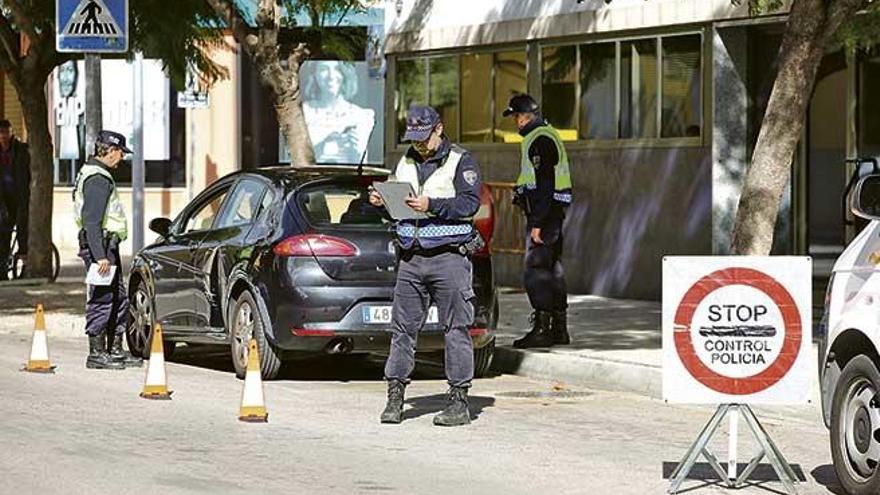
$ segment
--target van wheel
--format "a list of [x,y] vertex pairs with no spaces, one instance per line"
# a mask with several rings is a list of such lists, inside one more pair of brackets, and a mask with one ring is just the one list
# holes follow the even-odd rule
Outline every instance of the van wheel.
[[880,474],[877,469],[880,462],[880,399],[877,394],[880,389],[880,374],[871,359],[864,355],[860,355],[851,360],[845,367],[838,382],[833,398],[832,411],[831,447],[834,466],[838,479],[846,492],[852,495],[864,495],[880,493]]
[[491,364],[493,360],[495,351],[495,340],[493,339],[490,343],[480,348],[474,348],[474,374],[475,378],[481,378],[485,376],[491,368]]
[[277,352],[267,338],[265,332],[267,322],[264,322],[259,310],[255,297],[250,291],[243,291],[234,304],[231,316],[230,334],[231,354],[236,376],[241,379],[245,378],[249,353],[248,346],[251,336],[256,340],[259,355],[262,378],[269,380],[276,378],[281,366],[281,361]]

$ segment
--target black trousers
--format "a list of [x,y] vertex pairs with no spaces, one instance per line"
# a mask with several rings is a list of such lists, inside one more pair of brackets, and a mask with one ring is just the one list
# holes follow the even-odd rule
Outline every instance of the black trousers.
[[532,309],[539,311],[563,311],[567,309],[567,292],[563,266],[561,261],[563,245],[562,227],[561,223],[542,230],[543,245],[534,243],[531,238],[531,229],[528,229],[527,234],[524,276],[524,283]]
[[[86,333],[90,336],[97,336],[107,333],[115,335],[124,335],[129,319],[129,302],[123,278],[122,265],[117,242],[105,241],[108,260],[117,268],[112,283],[107,286],[87,285],[86,318]],[[87,273],[91,264],[96,262],[88,247],[81,246],[79,254],[84,263],[86,272]]]

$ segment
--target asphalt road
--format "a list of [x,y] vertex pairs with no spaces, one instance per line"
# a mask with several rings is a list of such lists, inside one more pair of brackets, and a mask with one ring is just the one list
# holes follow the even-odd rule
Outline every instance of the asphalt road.
[[[350,494],[354,493],[663,494],[669,482],[664,479],[712,412],[707,408],[673,406],[638,396],[583,390],[502,375],[476,381],[470,405],[477,417],[471,426],[449,429],[432,426],[431,417],[444,406],[442,371],[423,365],[408,392],[407,419],[402,425],[382,425],[376,420],[385,400],[380,358],[316,359],[287,368],[281,380],[265,383],[269,424],[244,424],[237,420],[242,383],[233,376],[225,353],[204,358],[187,349],[167,365],[172,401],[149,401],[138,398],[145,370],[97,371],[84,369],[85,340],[54,339],[49,346],[57,374],[41,375],[19,372],[30,348],[28,335],[0,335],[0,473],[0,493],[76,494],[127,493],[227,493]],[[767,417],[764,424],[805,480],[799,493],[828,493],[834,482],[826,432],[818,417],[803,411],[793,417]],[[757,485],[737,493],[771,493],[781,488],[767,465],[759,469]],[[691,480],[686,487],[703,487],[690,493],[728,493],[706,481]],[[743,461],[755,449],[741,424]],[[725,458],[726,438],[722,433],[715,444],[716,453]],[[704,464],[697,474],[709,474]]]

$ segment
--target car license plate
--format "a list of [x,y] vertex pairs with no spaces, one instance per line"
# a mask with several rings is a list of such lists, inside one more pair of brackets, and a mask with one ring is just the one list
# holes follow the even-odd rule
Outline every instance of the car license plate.
[[[367,306],[363,308],[363,320],[365,324],[390,324],[392,319],[392,306]],[[432,305],[429,309],[426,323],[431,324],[435,324],[439,322],[437,307]]]

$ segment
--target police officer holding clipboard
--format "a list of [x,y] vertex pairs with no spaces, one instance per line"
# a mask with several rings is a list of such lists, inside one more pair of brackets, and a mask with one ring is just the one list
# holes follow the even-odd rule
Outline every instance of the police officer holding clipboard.
[[[416,106],[409,108],[404,139],[412,144],[398,164],[395,175],[397,181],[409,183],[416,194],[405,201],[412,210],[426,214],[428,218],[399,220],[395,226],[400,249],[400,258],[392,312],[392,340],[384,374],[388,384],[388,401],[380,419],[382,423],[401,423],[405,389],[413,370],[417,337],[426,320],[432,303],[437,305],[439,321],[445,332],[445,368],[449,389],[447,407],[433,419],[435,426],[454,426],[470,424],[467,394],[474,374],[473,346],[469,331],[474,318],[472,278],[472,266],[469,256],[477,236],[471,220],[480,207],[480,173],[475,159],[469,152],[450,142],[443,132],[444,128],[439,115],[432,107]],[[384,206],[382,196],[372,190],[369,201],[375,206]]]
[[[111,171],[115,170],[131,150],[127,148],[125,137],[118,133],[104,130],[99,133],[95,145],[94,155],[83,165],[78,174],[73,193],[75,220],[80,230],[79,234],[80,256],[84,262],[88,278],[100,280],[101,283],[89,284],[87,288],[86,317],[86,332],[89,338],[89,352],[85,367],[93,369],[122,369],[128,366],[142,366],[142,360],[123,350],[122,342],[129,315],[128,299],[122,279],[123,275],[119,248],[119,244],[127,238],[127,221],[123,205],[118,196],[116,184]],[[115,266],[115,271],[107,284],[103,279],[109,277],[112,270]]]

